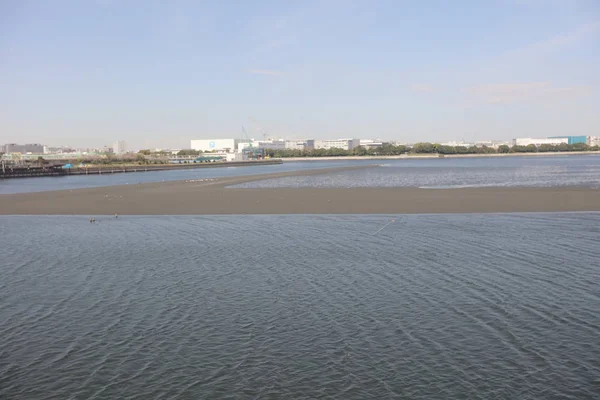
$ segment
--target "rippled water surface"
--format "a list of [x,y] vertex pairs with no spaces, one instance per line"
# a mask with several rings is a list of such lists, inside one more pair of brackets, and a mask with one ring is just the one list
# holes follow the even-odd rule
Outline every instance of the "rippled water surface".
[[367,399],[415,398],[526,399],[592,399],[600,393],[600,213],[560,214],[360,216],[301,216],[143,217],[100,218],[92,225],[84,217],[0,217],[0,399],[215,399]]
[[242,188],[303,187],[411,187],[434,188],[493,187],[545,187],[578,186],[600,188],[600,155],[578,155],[576,156],[541,156],[515,157],[393,160],[378,161],[383,167],[360,170],[345,171],[309,176],[292,176],[245,183],[235,186]]
[[283,164],[235,167],[222,167],[187,169],[179,169],[167,171],[159,171],[107,174],[97,175],[75,175],[69,176],[11,179],[0,179],[0,194],[33,192],[57,190],[67,190],[83,188],[133,184],[194,179],[231,177],[292,171],[319,168],[340,167],[354,165],[369,164],[367,160],[342,160],[338,161],[288,162]]

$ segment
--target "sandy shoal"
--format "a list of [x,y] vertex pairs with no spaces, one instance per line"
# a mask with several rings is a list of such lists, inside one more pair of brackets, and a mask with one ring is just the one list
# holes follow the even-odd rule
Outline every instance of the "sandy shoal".
[[534,212],[600,211],[600,190],[589,188],[570,187],[554,188],[477,188],[451,189],[387,188],[284,188],[254,189],[228,188],[228,186],[250,181],[289,176],[311,175],[343,170],[359,169],[364,167],[342,167],[217,179],[209,182],[193,181],[177,181],[44,192],[0,195],[0,215],[109,215],[117,213],[123,215],[182,215],[205,214],[368,214]]

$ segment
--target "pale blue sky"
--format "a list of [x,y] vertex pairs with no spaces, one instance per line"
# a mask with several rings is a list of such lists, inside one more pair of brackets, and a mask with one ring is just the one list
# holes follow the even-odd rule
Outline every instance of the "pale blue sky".
[[0,142],[40,142],[51,145],[98,146],[122,139],[132,147],[189,147],[189,139],[240,136],[241,125],[258,138],[258,130],[247,118],[254,117],[265,131],[275,136],[331,138],[350,137],[392,139],[406,142],[489,139],[570,134],[600,135],[600,1],[594,0],[349,1],[254,1],[0,0]]

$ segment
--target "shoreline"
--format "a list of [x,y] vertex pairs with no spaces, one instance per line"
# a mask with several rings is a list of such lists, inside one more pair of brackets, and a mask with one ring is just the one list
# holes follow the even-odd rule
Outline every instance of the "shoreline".
[[429,154],[425,153],[423,154],[379,156],[348,156],[326,157],[289,157],[279,158],[284,162],[317,161],[332,161],[355,160],[404,160],[427,159],[467,158],[524,157],[530,156],[534,157],[553,156],[600,155],[600,151],[584,151],[580,152],[553,152],[531,153],[503,153],[481,154],[453,154],[449,155]]
[[0,195],[0,215],[84,215],[89,216],[110,215],[207,215],[312,214],[416,214],[483,213],[600,211],[600,190],[582,187],[540,188],[492,188],[426,189],[408,187],[388,188],[289,188],[245,189],[228,187],[239,183],[290,176],[303,176],[376,167],[376,165],[359,166],[284,172],[280,173],[220,178],[208,182],[195,180],[162,182],[41,192]]
[[136,164],[97,165],[82,167],[63,168],[57,169],[53,165],[45,166],[36,166],[30,167],[10,166],[0,169],[0,180],[5,179],[18,179],[36,177],[49,177],[79,175],[107,175],[118,173],[133,173],[177,170],[234,167],[241,167],[265,165],[278,165],[282,164],[281,159],[270,159],[257,161],[250,160],[246,161],[214,162],[210,162],[191,164],[144,164],[140,165]]

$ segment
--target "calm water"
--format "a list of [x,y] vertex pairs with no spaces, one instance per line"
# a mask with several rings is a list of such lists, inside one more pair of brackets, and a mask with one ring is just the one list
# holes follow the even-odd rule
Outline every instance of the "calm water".
[[408,160],[393,160],[380,162],[383,168],[369,169],[358,171],[349,171],[310,176],[289,177],[250,182],[235,186],[256,188],[281,187],[411,187],[434,188],[492,187],[540,187],[579,186],[600,188],[600,156],[590,155],[588,156],[571,156],[476,158]]
[[393,398],[548,399],[591,399],[600,394],[600,213],[559,214],[362,216],[301,216],[145,217],[100,218],[94,226],[83,217],[0,217],[1,258],[0,269],[0,399],[184,399],[217,398],[246,399],[389,399]]
[[11,179],[0,180],[0,194],[34,192],[56,190],[66,190],[82,188],[169,181],[227,177],[273,173],[318,168],[338,167],[374,163],[366,160],[353,161],[349,160],[336,161],[288,162],[283,164],[245,167],[230,167],[204,168],[185,170],[159,171],[148,172],[93,175],[85,175],[54,177]]

